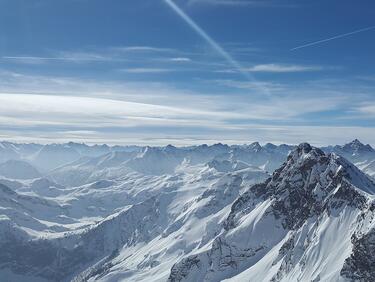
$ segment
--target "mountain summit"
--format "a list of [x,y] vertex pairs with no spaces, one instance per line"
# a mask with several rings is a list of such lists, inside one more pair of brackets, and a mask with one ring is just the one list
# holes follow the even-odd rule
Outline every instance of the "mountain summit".
[[365,145],[357,139],[356,139],[351,142],[347,144],[343,145],[337,145],[333,147],[332,146],[323,148],[324,151],[329,152],[334,152],[337,154],[342,156],[354,164],[371,177],[375,180],[375,150],[369,144]]
[[362,143],[357,139],[356,139],[351,142],[343,146],[342,145],[342,150],[346,152],[351,153],[354,155],[357,155],[361,153],[375,153],[375,150],[368,144],[366,145]]

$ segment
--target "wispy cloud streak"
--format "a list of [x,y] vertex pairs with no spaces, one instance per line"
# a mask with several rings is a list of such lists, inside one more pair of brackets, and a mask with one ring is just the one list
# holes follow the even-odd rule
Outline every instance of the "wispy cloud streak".
[[313,42],[299,46],[292,48],[291,51],[292,51],[316,45],[333,40],[345,37],[359,33],[370,30],[375,29],[375,26],[371,26],[366,28],[365,28],[342,34],[338,35],[328,38]]
[[111,58],[99,54],[91,53],[87,53],[81,52],[83,53],[64,53],[58,56],[51,57],[33,56],[3,56],[2,59],[7,60],[13,60],[18,61],[24,63],[40,63],[46,61],[57,61],[80,62],[105,61],[107,61],[111,59]]
[[280,73],[301,72],[312,71],[317,71],[322,69],[322,67],[316,66],[308,66],[294,65],[266,64],[262,64],[260,65],[256,65],[252,67],[244,69],[246,70],[244,71],[255,72],[261,72]]
[[[255,81],[254,77],[250,75],[247,72],[243,71],[243,68],[240,63],[233,59],[231,55],[227,52],[196,23],[179,7],[171,0],[164,0],[164,2],[180,16],[196,33],[200,36],[219,54],[233,67],[239,71],[247,80]],[[268,89],[262,87],[261,90],[263,93],[269,95]]]

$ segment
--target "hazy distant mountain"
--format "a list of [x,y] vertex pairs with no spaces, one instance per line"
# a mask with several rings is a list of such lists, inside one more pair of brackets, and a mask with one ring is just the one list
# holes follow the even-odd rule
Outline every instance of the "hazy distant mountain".
[[351,142],[347,144],[343,145],[329,146],[331,147],[322,148],[328,151],[334,152],[342,156],[353,162],[358,162],[367,160],[371,158],[375,158],[375,150],[368,144],[366,145],[362,143],[357,139],[356,139]]
[[4,162],[8,160],[15,159],[19,159],[19,155],[17,152],[16,148],[12,143],[6,142],[0,142],[0,162]]
[[115,178],[125,174],[131,171],[147,175],[160,175],[167,174],[172,175],[185,166],[193,166],[199,164],[208,164],[219,171],[221,170],[218,165],[214,165],[222,162],[222,166],[227,163],[232,163],[234,166],[231,170],[239,169],[239,165],[244,168],[247,167],[253,167],[256,169],[271,172],[283,162],[289,152],[294,147],[285,145],[271,147],[270,144],[263,147],[254,145],[255,143],[250,145],[236,146],[230,146],[221,144],[186,147],[179,148],[169,145],[165,147],[146,147],[138,149],[135,151],[113,151],[107,154],[92,158],[82,158],[53,170],[49,175],[52,179],[61,184],[69,186],[78,186],[105,178]]
[[31,179],[40,177],[41,175],[38,170],[31,165],[27,162],[19,160],[9,160],[5,162],[0,164],[0,176],[13,179]]

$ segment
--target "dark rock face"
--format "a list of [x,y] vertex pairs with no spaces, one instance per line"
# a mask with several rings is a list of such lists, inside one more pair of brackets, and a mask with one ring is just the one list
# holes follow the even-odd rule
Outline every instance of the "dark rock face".
[[193,256],[186,258],[181,261],[177,264],[174,265],[171,270],[171,273],[168,279],[169,282],[175,282],[182,281],[188,274],[190,270],[194,267],[199,268],[201,263],[198,257],[199,256]]
[[38,276],[48,280],[49,281],[63,281],[72,273],[85,266],[86,262],[91,260],[92,258],[82,246],[78,247],[73,250],[63,248],[59,248],[56,244],[48,242],[47,240],[29,241],[20,240],[17,238],[9,238],[9,241],[5,241],[1,246],[2,251],[0,257],[0,262],[4,263],[16,273],[20,274],[27,275],[37,272],[42,269]]
[[341,271],[341,275],[353,281],[366,281],[370,282],[374,281],[375,277],[375,231],[374,227],[371,231],[360,238],[354,235],[352,237],[353,248],[353,252],[350,257],[346,260],[343,268]]

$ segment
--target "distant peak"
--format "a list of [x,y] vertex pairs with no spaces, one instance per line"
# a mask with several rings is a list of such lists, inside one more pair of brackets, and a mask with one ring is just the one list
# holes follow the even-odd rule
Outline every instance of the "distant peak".
[[268,149],[273,149],[277,148],[277,146],[271,143],[267,143],[263,146]]
[[354,140],[347,144],[342,147],[345,151],[374,151],[374,149],[368,144],[366,145],[362,143],[362,142],[357,139],[354,139]]
[[227,147],[227,145],[219,142],[220,143],[216,143],[211,146],[213,147]]
[[176,150],[177,148],[174,146],[170,144],[168,144],[164,149],[164,151],[168,152],[172,152]]
[[359,146],[364,146],[364,144],[357,139],[354,139],[353,141],[349,143],[350,145]]
[[254,142],[250,144],[249,147],[257,151],[261,150],[262,148],[262,146],[258,143],[260,142]]

